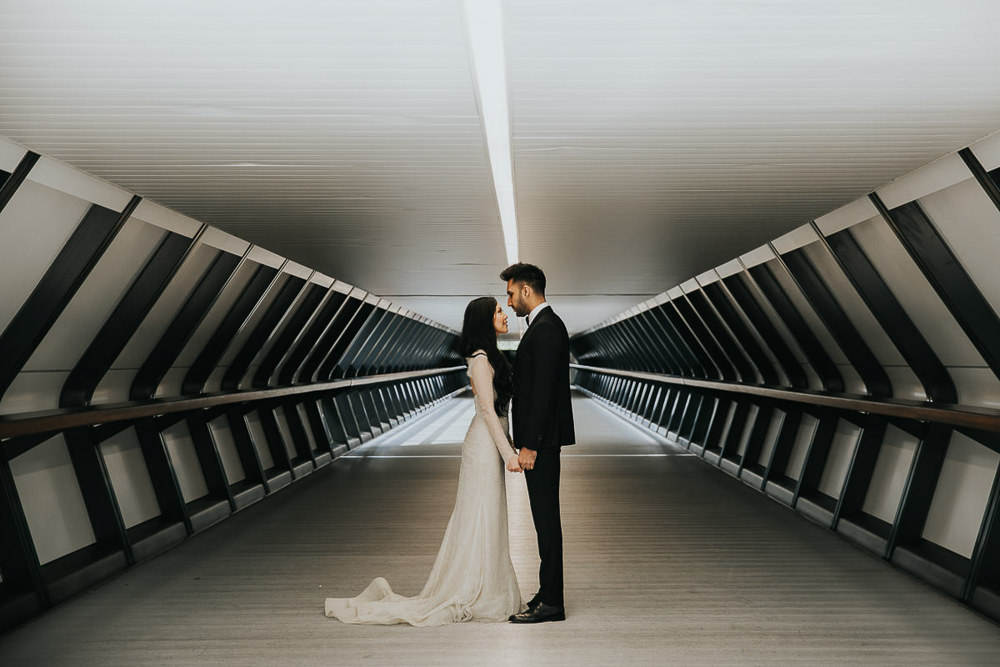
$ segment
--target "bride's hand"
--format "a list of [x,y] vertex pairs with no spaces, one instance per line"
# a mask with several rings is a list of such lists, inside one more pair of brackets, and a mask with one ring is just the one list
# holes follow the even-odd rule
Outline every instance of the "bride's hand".
[[513,457],[506,463],[506,468],[509,472],[518,473],[523,472],[517,457]]

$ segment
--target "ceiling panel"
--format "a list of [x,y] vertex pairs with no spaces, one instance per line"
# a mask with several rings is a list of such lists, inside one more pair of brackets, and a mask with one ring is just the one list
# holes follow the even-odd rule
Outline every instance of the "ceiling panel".
[[534,257],[560,274],[574,275],[572,293],[655,293],[726,261],[1000,127],[1000,88],[991,83],[1000,74],[999,43],[993,35],[1000,4],[983,0],[971,2],[805,2],[718,0],[711,2],[608,2],[552,0],[510,0],[505,5],[516,186],[522,257]]
[[0,9],[0,134],[330,275],[383,295],[450,293],[456,284],[486,288],[505,259],[460,6],[455,1],[271,2],[173,2],[155,6],[122,2],[48,2],[7,0]]
[[[816,218],[910,171],[1000,129],[1000,41],[995,38],[1000,6],[995,0],[832,0],[598,1],[576,0],[504,0],[503,6],[515,189],[522,260],[539,263],[549,275],[549,298],[577,331]],[[5,0],[0,5],[0,134],[249,241],[458,328],[465,303],[476,294],[503,294],[497,275],[506,263],[460,0],[263,0],[151,3],[98,0]]]

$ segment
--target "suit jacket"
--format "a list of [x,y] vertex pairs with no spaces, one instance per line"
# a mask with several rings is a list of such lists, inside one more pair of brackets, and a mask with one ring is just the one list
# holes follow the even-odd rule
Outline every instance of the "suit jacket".
[[518,345],[514,364],[512,416],[513,420],[513,438],[515,446],[537,450],[573,444],[575,439],[569,379],[569,339],[566,327],[560,318],[548,307],[539,312],[531,323]]

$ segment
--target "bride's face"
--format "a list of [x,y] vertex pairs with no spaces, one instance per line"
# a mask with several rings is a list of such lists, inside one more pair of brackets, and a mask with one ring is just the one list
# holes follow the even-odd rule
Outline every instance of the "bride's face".
[[498,302],[494,312],[493,323],[495,330],[498,334],[508,333],[508,319],[506,315],[499,304]]

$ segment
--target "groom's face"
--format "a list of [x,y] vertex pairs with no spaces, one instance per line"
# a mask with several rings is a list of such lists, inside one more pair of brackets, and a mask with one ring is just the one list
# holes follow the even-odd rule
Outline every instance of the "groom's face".
[[516,282],[512,279],[507,282],[508,306],[512,308],[515,313],[518,317],[525,317],[531,310],[528,306],[527,299],[530,288],[523,282]]

